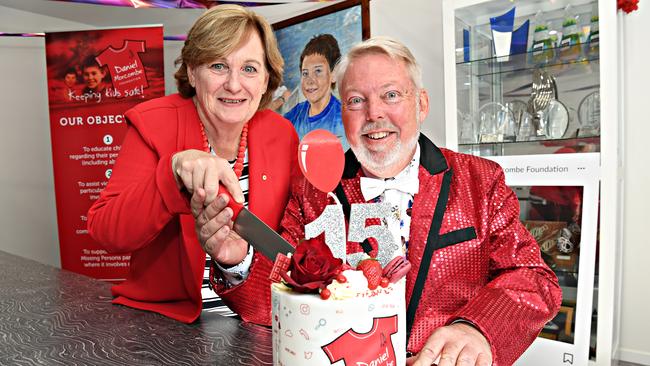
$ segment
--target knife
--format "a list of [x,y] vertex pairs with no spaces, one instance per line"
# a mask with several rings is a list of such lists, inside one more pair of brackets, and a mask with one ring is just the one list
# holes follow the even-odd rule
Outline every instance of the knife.
[[223,185],[219,185],[218,194],[226,194],[229,198],[228,205],[233,211],[233,216],[232,220],[234,221],[233,229],[237,233],[258,251],[273,262],[279,253],[286,255],[295,251],[294,247],[241,204],[235,201],[231,195]]

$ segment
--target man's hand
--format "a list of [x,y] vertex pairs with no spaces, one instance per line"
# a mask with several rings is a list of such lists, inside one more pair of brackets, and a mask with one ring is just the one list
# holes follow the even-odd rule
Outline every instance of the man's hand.
[[191,203],[192,212],[195,219],[195,229],[200,243],[207,254],[221,265],[226,267],[238,264],[245,258],[248,252],[248,243],[232,230],[232,222],[233,210],[227,207],[229,197],[224,194],[219,195],[213,202],[204,207],[206,199],[206,193],[204,189],[198,188],[192,196]]
[[490,345],[485,337],[477,329],[470,325],[465,323],[459,322],[451,325],[442,327],[435,330],[428,339],[420,352],[415,356],[407,359],[407,365],[412,366],[429,366],[437,362],[437,366],[490,366],[492,363],[492,355]]

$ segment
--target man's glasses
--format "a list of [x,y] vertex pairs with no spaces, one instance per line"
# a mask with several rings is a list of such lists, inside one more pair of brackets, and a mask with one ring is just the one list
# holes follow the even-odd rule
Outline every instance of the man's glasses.
[[[400,90],[390,90],[381,93],[378,99],[385,105],[389,106],[398,104],[409,98],[413,95],[412,91],[408,90],[398,91]],[[355,95],[357,96],[351,96],[346,99],[343,104],[343,107],[348,110],[354,111],[365,110],[368,106],[368,98],[363,96]]]

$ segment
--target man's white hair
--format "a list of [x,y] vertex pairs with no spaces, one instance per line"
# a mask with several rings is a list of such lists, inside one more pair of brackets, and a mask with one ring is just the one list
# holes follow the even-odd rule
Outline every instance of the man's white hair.
[[[341,59],[335,68],[334,73],[338,89],[342,84],[342,80],[351,62],[363,56],[370,54],[383,54],[396,61],[401,61],[405,63],[409,75],[417,90],[421,90],[423,86],[420,66],[411,52],[407,47],[398,41],[388,37],[382,36],[377,36],[357,44],[350,49]],[[341,89],[338,93],[341,94]]]

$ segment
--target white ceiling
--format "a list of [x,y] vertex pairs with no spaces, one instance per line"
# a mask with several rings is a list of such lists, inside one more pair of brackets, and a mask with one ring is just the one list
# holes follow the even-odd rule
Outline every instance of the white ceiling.
[[[99,28],[108,27],[153,24],[164,24],[164,35],[174,35],[185,34],[199,15],[205,11],[204,9],[184,9],[134,8],[74,3],[46,0],[0,0],[0,11],[3,11],[1,7],[14,9],[18,11],[37,14],[72,22],[80,23]],[[264,16],[272,23],[339,2],[302,2],[296,1],[288,4],[254,7],[255,11]],[[39,25],[29,24],[0,24],[0,32],[29,33],[46,32],[50,29],[36,29]],[[258,2],[271,1],[273,0],[258,0]]]

